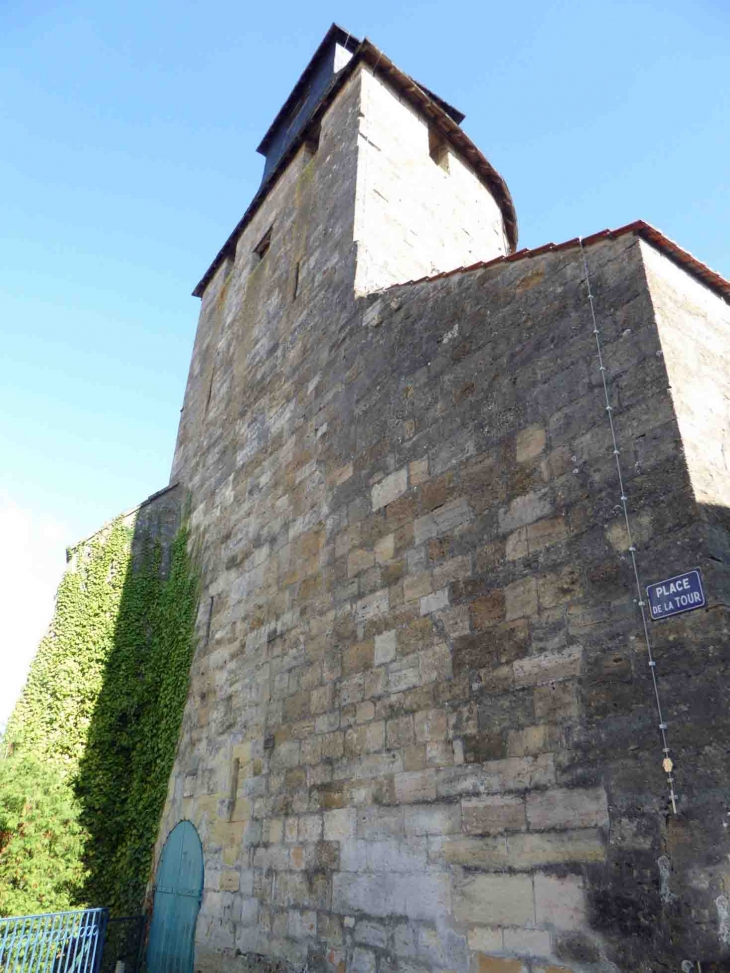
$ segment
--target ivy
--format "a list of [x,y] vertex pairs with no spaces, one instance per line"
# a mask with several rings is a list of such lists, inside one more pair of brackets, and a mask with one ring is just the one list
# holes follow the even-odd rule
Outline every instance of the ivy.
[[[183,525],[172,543],[167,573],[162,571],[163,549],[153,538],[137,537],[132,555],[133,530],[119,519],[106,531],[72,551],[72,564],[59,586],[53,622],[39,648],[22,695],[9,722],[6,736],[12,756],[0,761],[27,762],[27,768],[40,766],[70,794],[66,817],[71,813],[79,832],[78,841],[60,847],[38,849],[34,855],[38,867],[50,870],[61,863],[71,871],[53,908],[104,904],[117,914],[137,912],[141,908],[180,729],[194,647],[194,625],[198,595],[197,577],[188,554],[188,530]],[[0,846],[0,882],[25,833],[21,814]],[[26,803],[29,808],[37,796],[31,771],[23,776],[27,789]],[[45,908],[39,895],[35,909]],[[16,868],[16,884],[23,881]]]

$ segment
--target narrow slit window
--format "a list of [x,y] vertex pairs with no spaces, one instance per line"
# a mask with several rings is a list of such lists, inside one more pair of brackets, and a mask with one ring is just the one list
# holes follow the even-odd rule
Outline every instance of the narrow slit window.
[[210,640],[213,612],[214,600],[214,596],[211,596],[209,600],[208,613],[205,636],[205,645],[207,646]]
[[273,224],[264,235],[253,251],[257,262],[261,262],[270,248],[273,226]]
[[205,409],[205,415],[207,415],[210,405],[212,397],[213,387],[214,383],[215,369],[213,369],[210,380],[206,402]]
[[240,758],[235,758],[233,762],[231,778],[231,786],[229,802],[229,821],[233,820],[234,816],[239,784],[240,770]]
[[294,276],[292,296],[292,300],[296,300],[298,293],[299,289],[300,275],[300,262],[296,262],[294,270]]
[[311,127],[304,138],[305,160],[306,165],[318,151],[320,142],[320,124]]
[[449,170],[449,159],[448,144],[444,136],[431,125],[429,128],[429,153],[432,160],[441,168],[448,173]]

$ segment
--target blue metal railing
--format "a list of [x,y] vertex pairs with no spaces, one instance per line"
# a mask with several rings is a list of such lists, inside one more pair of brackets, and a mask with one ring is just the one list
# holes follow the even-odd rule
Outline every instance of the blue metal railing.
[[83,910],[22,917],[0,918],[0,973],[97,973],[101,959],[109,910],[103,909]]

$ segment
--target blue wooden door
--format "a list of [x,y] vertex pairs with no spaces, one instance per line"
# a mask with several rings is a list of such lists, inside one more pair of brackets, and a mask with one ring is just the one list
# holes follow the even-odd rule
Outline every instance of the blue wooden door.
[[163,849],[156,876],[153,912],[147,951],[147,968],[150,973],[193,973],[195,927],[200,906],[203,884],[203,861],[202,846],[196,828],[188,821],[181,821],[169,834]]

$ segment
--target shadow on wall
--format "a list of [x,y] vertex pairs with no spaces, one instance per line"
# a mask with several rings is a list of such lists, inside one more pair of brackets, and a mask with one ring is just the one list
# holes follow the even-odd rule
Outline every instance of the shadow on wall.
[[107,905],[118,915],[140,912],[152,863],[152,856],[175,754],[186,696],[194,645],[194,626],[197,609],[197,580],[187,552],[188,533],[182,518],[180,488],[173,487],[154,496],[141,507],[136,518],[114,632],[113,646],[106,661],[101,686],[90,721],[86,749],[79,763],[76,791],[83,807],[81,822],[88,836],[85,863],[89,871],[83,898],[90,903]]
[[70,565],[59,587],[54,617],[34,659],[23,691],[7,728],[7,752],[0,761],[0,914],[38,913],[87,905],[109,907],[115,916],[141,911],[185,702],[194,643],[193,634],[197,605],[197,580],[187,550],[187,528],[182,515],[182,490],[173,486],[158,493],[134,511],[117,519],[70,551]]
[[[605,681],[607,707],[588,714],[588,723],[599,729],[612,719],[611,709],[619,712],[624,736],[620,743],[600,731],[592,740],[598,765],[618,755],[623,794],[617,793],[612,811],[612,840],[608,867],[590,867],[590,926],[613,942],[615,950],[611,957],[621,969],[639,969],[641,957],[649,956],[664,969],[675,969],[683,956],[681,970],[726,973],[730,970],[727,883],[727,755],[730,751],[730,722],[727,718],[727,688],[730,664],[730,508],[698,503],[695,514],[687,504],[688,533],[665,552],[665,573],[641,578],[644,584],[656,582],[677,568],[700,568],[708,607],[649,623],[652,647],[658,668],[659,690],[669,737],[680,810],[674,814],[656,767],[659,742],[648,666],[628,677],[615,664],[608,680],[606,674],[621,652],[606,653],[606,670],[586,687],[589,696],[601,678]],[[578,933],[561,944],[563,961],[592,962],[591,945]],[[653,795],[644,783],[652,779],[658,787]],[[635,743],[639,740],[648,742],[639,752]]]

